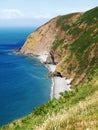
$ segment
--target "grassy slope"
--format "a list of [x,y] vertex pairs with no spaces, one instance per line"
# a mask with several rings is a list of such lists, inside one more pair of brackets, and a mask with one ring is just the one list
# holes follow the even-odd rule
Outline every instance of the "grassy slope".
[[[95,72],[93,71],[97,68],[98,64],[98,26],[98,16],[97,11],[98,13],[98,7],[95,8],[85,13],[67,29],[67,37],[71,36],[70,37],[72,38],[71,42],[70,40],[66,42],[66,38],[56,42],[53,47],[54,52],[56,48],[56,50],[57,51],[58,49],[58,55],[62,54],[61,56],[61,60],[58,65],[57,70],[58,71],[59,71],[65,76],[74,78],[73,79],[73,86],[80,84],[82,82],[88,82],[89,80],[89,76]],[[65,28],[67,26],[63,23],[65,22],[59,22],[57,21],[57,25],[61,27]],[[63,17],[63,21],[65,20],[66,22],[66,16],[65,19]],[[62,20],[62,16],[59,20],[60,21]],[[59,25],[58,24],[59,23]]]
[[54,130],[56,126],[57,129],[55,130],[66,130],[64,129],[70,130],[82,128],[80,129],[83,130],[87,128],[89,128],[93,130],[97,130],[98,128],[98,106],[97,108],[98,102],[98,70],[96,70],[96,73],[93,78],[89,83],[86,83],[82,86],[78,86],[81,88],[76,88],[72,91],[63,93],[59,100],[53,99],[55,100],[50,101],[46,104],[41,106],[34,111],[35,112],[19,120],[13,122],[9,125],[0,128],[0,130],[30,130],[35,129],[48,130]]
[[[62,93],[60,99],[58,100],[54,99],[46,104],[43,105],[37,108],[34,112],[27,116],[23,118],[13,122],[10,124],[2,127],[0,130],[34,130],[32,129],[41,130],[76,130],[80,129],[82,130],[86,129],[97,130],[98,128],[98,106],[97,108],[98,102],[98,51],[98,27],[97,23],[98,19],[97,13],[98,11],[98,7],[94,9],[87,12],[78,20],[73,24],[75,25],[71,25],[71,30],[67,24],[68,33],[71,33],[75,40],[69,45],[64,44],[64,40],[60,41],[63,44],[58,44],[58,46],[55,45],[58,52],[61,48],[66,49],[62,51],[63,60],[61,65],[59,69],[65,68],[68,66],[65,64],[65,60],[71,67],[71,69],[67,68],[67,71],[70,75],[75,66],[75,64],[71,66],[72,61],[69,59],[73,59],[74,56],[73,64],[74,63],[78,64],[78,68],[76,71],[76,73],[78,77],[77,78],[75,74],[74,80],[78,78],[81,74],[82,72],[84,73],[85,71],[86,75],[83,80],[81,81],[85,81],[86,78],[87,82],[88,83],[83,83],[79,85],[73,91]],[[62,24],[61,29],[62,29],[66,30],[66,25],[59,23],[63,20],[60,20],[58,24]],[[65,58],[66,50],[67,49],[71,51],[68,55],[67,53],[67,59]],[[79,35],[77,37],[77,33],[78,31]],[[67,18],[69,18],[68,15]],[[72,82],[75,83],[75,81]],[[64,16],[63,19],[64,21]],[[83,26],[82,28],[80,27]],[[64,69],[63,72],[65,71]]]

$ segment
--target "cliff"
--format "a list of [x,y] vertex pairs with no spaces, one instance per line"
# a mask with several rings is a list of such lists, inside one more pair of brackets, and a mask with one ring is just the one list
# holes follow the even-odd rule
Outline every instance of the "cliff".
[[61,31],[57,28],[56,27],[56,22],[59,17],[57,17],[53,19],[44,25],[39,28],[34,32],[30,35],[28,37],[24,45],[21,50],[21,53],[25,54],[29,54],[38,55],[49,52],[53,42],[54,42],[56,35],[59,35]]
[[28,37],[24,45],[21,50],[22,55],[23,54],[27,54],[38,55],[46,54],[48,55],[47,62],[51,61],[50,55],[51,53],[53,57],[56,64],[57,64],[56,71],[57,72],[61,73],[62,76],[73,79],[72,81],[72,85],[73,87],[83,83],[84,82],[88,82],[90,78],[91,73],[94,73],[94,70],[97,68],[98,64],[97,62],[98,58],[98,14],[97,16],[98,7],[97,7],[93,9],[84,13],[74,13],[67,15],[62,16],[58,16],[39,28],[34,32],[30,35]]
[[[60,30],[59,26],[57,26],[57,21],[62,17],[60,16],[59,16],[55,18],[50,21],[36,30],[36,31],[29,35],[26,41],[21,50],[21,53],[25,54],[29,54],[38,55],[50,52],[51,48],[53,45],[53,44],[57,39],[57,37],[59,41],[60,40],[64,38],[65,36],[65,31]],[[74,14],[73,17],[70,18],[71,21],[69,22],[72,23],[73,21],[77,21],[75,20],[81,15],[77,13],[78,14]],[[67,20],[66,22],[68,22]]]

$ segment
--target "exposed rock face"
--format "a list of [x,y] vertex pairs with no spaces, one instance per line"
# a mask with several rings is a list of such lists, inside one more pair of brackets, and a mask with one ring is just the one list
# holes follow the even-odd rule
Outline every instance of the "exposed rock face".
[[[36,30],[36,31],[29,35],[25,43],[21,49],[20,52],[23,54],[29,54],[38,55],[46,53],[49,53],[53,45],[53,44],[56,40],[60,40],[64,38],[66,36],[65,31],[61,30],[59,26],[57,26],[57,22],[61,17],[62,16],[58,16],[42,26]],[[70,24],[77,20],[78,17],[80,17],[80,13],[75,14],[72,18],[71,16],[70,21],[66,21],[66,22],[70,22]],[[70,36],[67,36],[67,41],[70,40]]]
[[[98,7],[84,13],[75,13],[67,15],[57,17],[53,19],[44,25],[39,28],[34,32],[30,35],[28,37],[24,45],[20,51],[23,54],[44,55],[43,54],[49,55],[46,62],[54,64],[57,64],[56,71],[57,72],[58,72],[63,76],[73,79],[72,84],[73,82],[73,86],[75,86],[82,83],[83,82],[88,82],[90,74],[93,73],[96,68],[98,68],[98,62],[97,64],[98,58],[98,17],[97,13],[98,11]],[[90,18],[90,14],[92,14],[92,18]]]
[[[58,26],[58,22],[60,21],[60,18],[65,17],[67,16],[58,16],[42,26],[36,30],[36,31],[29,35],[25,43],[21,49],[20,51],[22,54],[29,55],[34,55],[38,56],[43,55],[48,55],[47,60],[46,62],[52,64],[56,64],[60,62],[61,61],[61,57],[62,53],[59,54],[59,51],[57,50],[54,51],[52,47],[54,47],[52,46],[56,44],[54,43],[63,39],[65,39],[66,43],[69,43],[73,41],[71,40],[75,40],[67,33],[66,32],[66,31],[61,29],[61,26]],[[70,24],[70,25],[78,19],[82,14],[80,13],[75,13],[64,22],[65,26],[66,24]],[[56,72],[60,73],[58,71],[58,70]]]
[[56,27],[56,22],[59,17],[57,17],[55,18],[39,28],[34,32],[30,35],[28,37],[24,45],[21,50],[21,53],[25,54],[29,54],[29,53],[34,55],[38,55],[46,53],[49,53],[51,47],[53,42],[55,41],[55,37],[61,33],[61,31],[57,28]]

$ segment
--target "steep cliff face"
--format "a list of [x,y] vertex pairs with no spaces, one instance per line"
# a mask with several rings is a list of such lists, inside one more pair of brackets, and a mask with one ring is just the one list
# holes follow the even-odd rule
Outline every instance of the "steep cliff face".
[[97,13],[98,11],[98,7],[95,8],[84,13],[75,13],[67,15],[61,16],[59,16],[53,19],[38,29],[28,37],[24,45],[21,50],[21,53],[26,54],[31,54],[35,55],[48,54],[48,59],[47,57],[48,63],[50,59],[49,57],[50,51],[52,55],[53,55],[55,63],[57,63],[56,71],[62,73],[60,74],[64,76],[73,79],[72,84],[72,86],[76,86],[84,82],[88,82],[96,69],[98,66],[98,17]]
[[[70,42],[66,41],[66,38],[63,39],[63,41],[58,41],[53,45],[56,46],[56,50],[53,46],[54,54],[56,54],[55,57],[57,57],[57,55],[60,55],[61,59],[57,66],[57,70],[63,75],[72,78],[73,80],[72,82],[73,86],[78,86],[76,85],[81,84],[84,82],[88,82],[91,78],[95,71],[98,67],[98,17],[97,13],[98,11],[98,7],[95,8],[86,12],[77,20],[71,25],[66,27],[66,25],[62,24],[62,21],[59,25],[63,31],[64,29],[66,33],[71,36],[72,40],[71,38]],[[57,54],[54,52],[58,51],[58,53]],[[60,19],[62,19],[61,17]]]
[[57,17],[53,19],[44,25],[39,28],[34,32],[30,35],[28,37],[24,45],[21,50],[21,53],[26,54],[40,55],[46,53],[48,53],[49,52],[52,45],[52,44],[55,40],[56,35],[57,35],[59,36],[62,32],[57,28],[56,27],[56,21],[57,21],[59,17]]
[[[62,16],[58,16],[42,26],[36,30],[36,31],[29,35],[25,43],[21,49],[20,52],[24,54],[28,54],[39,55],[50,52],[51,48],[52,48],[53,44],[56,40],[60,40],[64,38],[65,36],[65,31],[61,30],[59,26],[57,26],[57,22],[60,18]],[[73,15],[67,19],[69,19],[69,21],[65,21],[67,22],[65,23],[70,22],[70,24],[74,22],[80,15],[81,14],[75,13],[77,14],[73,14]]]

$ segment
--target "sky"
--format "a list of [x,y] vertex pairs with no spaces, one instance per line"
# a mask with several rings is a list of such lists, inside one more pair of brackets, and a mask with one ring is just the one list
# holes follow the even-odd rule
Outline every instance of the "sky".
[[74,12],[83,12],[95,7],[98,6],[98,0],[80,0],[82,1],[76,0],[0,0],[0,27],[13,26],[32,26],[38,26],[43,24],[52,18],[57,16],[59,15],[63,15],[68,14]]

